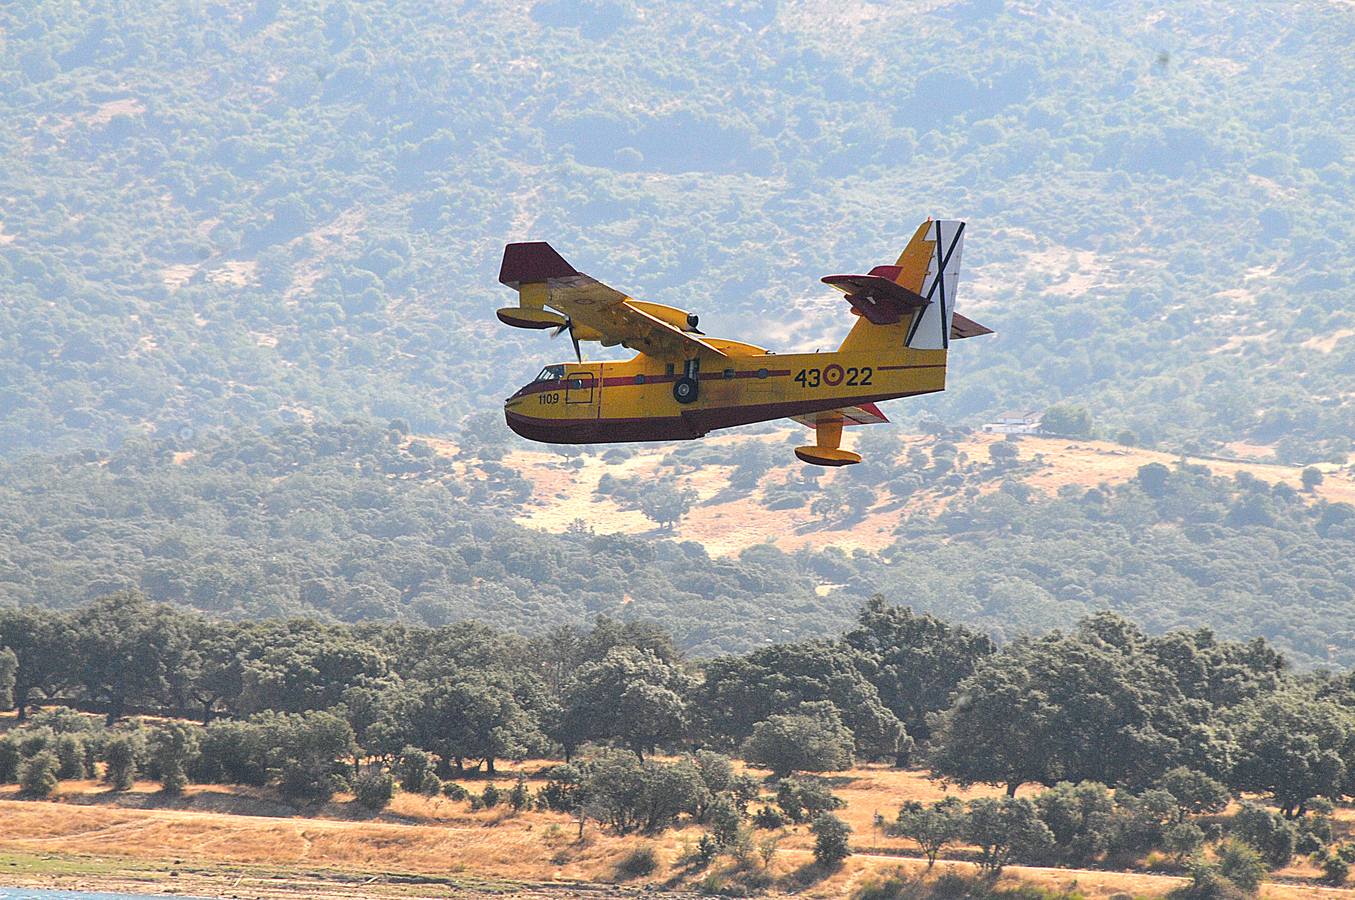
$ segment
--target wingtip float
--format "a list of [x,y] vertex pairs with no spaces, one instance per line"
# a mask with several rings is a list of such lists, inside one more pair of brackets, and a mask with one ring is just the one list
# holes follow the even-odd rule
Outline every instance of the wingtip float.
[[[860,455],[839,447],[844,426],[887,422],[878,402],[943,391],[950,341],[993,332],[954,311],[965,222],[930,219],[921,224],[894,265],[877,266],[865,275],[829,275],[821,281],[842,291],[856,320],[837,352],[777,355],[749,343],[706,336],[697,329],[698,316],[674,307],[636,300],[578,271],[545,241],[506,245],[499,280],[519,293],[519,305],[497,310],[499,320],[510,326],[570,333],[577,362],[551,365],[505,402],[508,427],[525,438],[550,443],[568,444],[695,439],[713,430],[788,417],[815,429],[815,444],[794,450],[800,460],[825,467],[860,463]],[[581,341],[636,350],[634,358],[613,362],[582,362]]]

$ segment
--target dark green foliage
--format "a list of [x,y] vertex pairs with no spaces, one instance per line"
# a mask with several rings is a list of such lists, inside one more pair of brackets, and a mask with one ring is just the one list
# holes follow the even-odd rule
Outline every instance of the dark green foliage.
[[13,734],[7,733],[0,736],[0,784],[12,783],[18,780],[19,765],[22,759],[19,743]]
[[743,817],[734,801],[726,795],[720,795],[710,802],[707,818],[711,834],[722,848],[732,847],[739,841],[743,824]]
[[561,812],[574,812],[580,808],[584,795],[585,772],[575,765],[569,764],[554,765],[545,773],[546,783],[538,790],[538,801],[548,809]]
[[165,722],[151,730],[148,742],[148,761],[158,775],[163,791],[168,794],[180,794],[188,781],[188,772],[193,766],[195,758],[200,750],[200,728],[183,722]]
[[1258,890],[1265,876],[1265,864],[1254,849],[1247,844],[1231,841],[1221,844],[1216,850],[1220,874],[1246,893],[1253,894]]
[[1184,819],[1187,814],[1216,813],[1224,810],[1230,799],[1230,795],[1225,785],[1203,773],[1192,770],[1185,766],[1177,766],[1165,773],[1161,783],[1162,788],[1176,798],[1179,808],[1179,818]]
[[945,846],[957,842],[964,836],[966,824],[966,813],[963,803],[951,796],[926,806],[917,802],[908,802],[901,808],[896,821],[888,826],[889,833],[905,837],[917,843],[928,861],[928,870],[934,866],[937,856]]
[[87,777],[85,749],[84,742],[79,735],[71,734],[59,734],[56,739],[54,747],[59,762],[58,777],[62,779],[82,779]]
[[965,819],[964,840],[979,847],[978,864],[983,871],[995,874],[1016,858],[1039,859],[1055,843],[1053,834],[1040,818],[1036,807],[1029,799],[1008,797],[1000,799],[984,798],[972,801],[968,805]]
[[1325,856],[1321,863],[1321,867],[1323,874],[1322,882],[1333,887],[1339,887],[1344,885],[1349,877],[1350,869],[1350,864],[1339,856],[1334,854]]
[[928,715],[949,707],[952,694],[960,683],[972,674],[976,665],[995,651],[991,640],[978,632],[944,622],[930,615],[918,614],[908,607],[886,605],[883,597],[877,595],[866,602],[858,617],[858,626],[844,635],[844,641],[870,660],[862,669],[879,692],[880,699],[903,724],[909,735],[921,739],[929,736]]
[[189,773],[193,781],[204,783],[225,783],[263,785],[268,777],[266,734],[261,726],[253,722],[228,720],[213,721],[203,730],[197,757],[190,765]]
[[520,773],[507,797],[509,806],[515,811],[519,812],[528,808],[531,803],[531,795],[526,785],[525,777]]
[[1287,816],[1300,815],[1315,796],[1335,797],[1347,792],[1348,760],[1353,761],[1351,748],[1355,746],[1355,711],[1333,699],[1318,698],[1308,689],[1296,687],[1257,698],[1239,707],[1233,714],[1234,726],[1241,750],[1234,769],[1233,784],[1238,789],[1270,794]]
[[771,769],[775,778],[784,778],[797,771],[818,772],[846,769],[853,764],[853,735],[843,724],[835,707],[829,702],[802,703],[797,712],[789,715],[774,715],[756,725],[751,735],[740,748],[741,755],[751,763]]
[[814,818],[810,827],[815,839],[813,851],[815,861],[820,867],[829,868],[837,866],[851,854],[849,843],[851,828],[842,820],[831,813],[823,812]]
[[1104,785],[1096,782],[1083,782],[1075,785],[1068,782],[1060,782],[1052,788],[1040,793],[1034,800],[1040,819],[1049,829],[1053,837],[1054,852],[1060,861],[1076,865],[1085,865],[1092,862],[1108,849],[1111,834],[1114,811],[1114,803],[1109,792]]
[[304,713],[264,713],[255,719],[263,729],[267,763],[271,772],[275,772],[280,789],[285,796],[300,800],[328,800],[336,791],[346,787],[344,775],[348,767],[342,759],[353,755],[356,747],[352,730],[346,721],[329,712],[309,711]]
[[[937,771],[960,784],[983,782],[1005,785],[1010,796],[1023,782],[1049,783],[1072,779],[1139,786],[1156,782],[1177,760],[1188,760],[1218,771],[1227,749],[1209,727],[1208,706],[1191,701],[1198,686],[1173,670],[1174,657],[1161,658],[1164,648],[1118,617],[1103,613],[1083,621],[1075,634],[1054,633],[1037,640],[1021,640],[986,660],[960,687],[957,703],[942,715],[931,762]],[[1190,676],[1198,678],[1199,663],[1194,663]]]
[[489,782],[484,788],[480,796],[481,802],[485,808],[493,808],[498,805],[503,796],[501,791],[494,782]]
[[1178,817],[1176,798],[1162,789],[1150,789],[1135,795],[1126,791],[1117,791],[1115,798],[1115,808],[1110,827],[1108,847],[1111,852],[1133,855],[1143,854],[1161,845],[1166,830]]
[[444,796],[454,801],[463,801],[467,799],[469,795],[468,791],[461,785],[455,782],[449,781],[443,783],[442,790]]
[[396,784],[395,779],[389,772],[374,768],[369,768],[355,778],[352,786],[356,801],[361,805],[373,811],[381,811],[393,800]]
[[434,768],[433,758],[428,752],[413,746],[406,746],[401,751],[392,769],[392,773],[401,789],[413,793],[423,793],[426,782],[437,777]]
[[754,813],[751,821],[755,828],[767,830],[777,830],[783,828],[787,823],[787,819],[776,808],[768,806],[762,806]]
[[1241,840],[1257,850],[1269,868],[1280,868],[1289,864],[1295,852],[1298,836],[1298,828],[1281,816],[1251,802],[1244,802],[1234,816],[1229,830]]
[[139,771],[142,751],[142,742],[140,734],[128,733],[118,733],[109,738],[104,747],[103,758],[105,765],[105,781],[116,791],[126,791],[132,787]]
[[833,795],[827,785],[815,779],[809,778],[788,778],[782,780],[777,787],[776,800],[777,804],[788,820],[797,824],[809,822],[821,813],[845,807],[845,802]]
[[658,857],[653,847],[648,845],[644,845],[636,848],[627,853],[617,865],[617,873],[623,877],[630,878],[646,877],[658,870],[659,864]]
[[681,735],[688,721],[686,696],[694,682],[679,667],[665,661],[652,651],[631,647],[613,647],[600,661],[583,664],[575,673],[565,692],[563,713],[554,737],[569,750],[587,740],[615,742],[627,747],[640,756]]
[[862,674],[873,665],[866,655],[838,642],[816,641],[772,646],[741,657],[721,657],[705,663],[705,679],[695,693],[693,703],[701,714],[700,730],[715,742],[736,747],[749,737],[756,725],[772,716],[795,714],[803,703],[830,702],[853,737],[858,756],[893,758],[909,739],[897,717],[882,703],[878,689]]
[[18,781],[22,793],[27,796],[37,798],[44,798],[52,794],[58,785],[59,762],[56,754],[49,750],[44,750],[25,759],[19,764]]
[[1163,850],[1172,855],[1179,865],[1198,851],[1205,841],[1204,831],[1198,826],[1190,822],[1179,822],[1168,827],[1163,835],[1162,842]]
[[695,766],[688,763],[666,764],[650,760],[642,762],[633,754],[613,750],[600,753],[586,761],[582,766],[583,780],[576,796],[581,799],[583,811],[590,817],[608,826],[618,835],[634,831],[657,832],[670,826],[681,814],[697,807],[706,789]]
[[18,667],[18,659],[16,653],[0,643],[0,708],[10,708],[14,702],[14,689],[16,682],[16,674]]

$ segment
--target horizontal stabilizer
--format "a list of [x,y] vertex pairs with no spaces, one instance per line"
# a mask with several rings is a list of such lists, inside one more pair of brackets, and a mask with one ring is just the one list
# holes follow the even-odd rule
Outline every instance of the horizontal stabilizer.
[[950,337],[953,340],[973,337],[995,333],[992,329],[986,327],[958,313],[954,313],[952,319]]
[[898,266],[877,266],[867,275],[832,275],[823,277],[821,281],[843,291],[852,307],[873,324],[882,325],[895,324],[913,310],[927,305],[929,301],[917,293],[895,282],[899,270]]

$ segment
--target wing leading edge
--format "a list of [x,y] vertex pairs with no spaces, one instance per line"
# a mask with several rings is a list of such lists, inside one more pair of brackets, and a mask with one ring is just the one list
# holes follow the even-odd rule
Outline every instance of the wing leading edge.
[[720,348],[696,336],[696,317],[671,307],[635,301],[627,295],[575,269],[546,242],[526,242],[506,245],[499,278],[500,282],[519,291],[522,306],[548,306],[558,311],[576,326],[582,326],[605,345],[621,345],[650,356],[677,361],[700,356],[727,356]]

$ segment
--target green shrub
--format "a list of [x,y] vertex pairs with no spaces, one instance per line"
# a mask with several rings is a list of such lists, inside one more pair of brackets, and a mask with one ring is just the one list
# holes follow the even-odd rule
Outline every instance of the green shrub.
[[261,785],[266,782],[268,775],[264,740],[262,728],[253,722],[230,720],[216,720],[202,730],[198,753],[189,766],[189,775],[196,783],[212,783]]
[[353,786],[356,801],[361,805],[373,811],[379,811],[385,808],[393,798],[396,786],[394,777],[388,772],[369,768],[355,779]]
[[776,802],[790,821],[799,824],[808,822],[815,818],[818,814],[842,808],[846,803],[833,795],[826,785],[816,780],[807,778],[790,778],[781,780],[777,790]]
[[58,735],[55,742],[55,750],[59,764],[58,777],[62,779],[82,779],[87,777],[85,762],[84,743],[79,736],[67,733]]
[[413,746],[405,746],[401,752],[393,768],[393,774],[402,790],[412,793],[424,793],[426,783],[436,778],[433,759],[428,752]]
[[710,826],[712,836],[721,847],[727,849],[733,846],[738,840],[743,823],[743,819],[732,799],[728,795],[720,794],[708,806],[707,819]]
[[513,788],[509,791],[507,800],[510,807],[516,812],[520,812],[529,807],[531,802],[531,794],[527,787],[525,777],[519,774]]
[[159,725],[151,732],[148,749],[149,759],[162,785],[162,789],[166,794],[175,795],[181,793],[188,782],[187,773],[199,751],[200,746],[199,727],[182,722],[166,722]]
[[1321,866],[1323,873],[1322,883],[1336,887],[1344,885],[1349,876],[1350,864],[1339,856],[1331,853],[1322,862]]
[[764,805],[753,814],[752,821],[755,828],[767,830],[775,830],[783,828],[786,824],[786,819],[777,809]]
[[485,786],[480,798],[482,803],[485,808],[494,808],[502,800],[502,792],[492,781]]
[[630,878],[646,877],[657,871],[659,864],[658,858],[652,846],[644,845],[632,850],[621,859],[617,866],[618,876]]
[[467,799],[469,795],[467,790],[458,783],[451,781],[443,782],[442,791],[443,795],[448,798],[455,801],[463,801]]
[[19,744],[11,735],[7,734],[0,737],[0,784],[7,784],[17,781],[19,773],[19,767],[22,757]]
[[814,856],[816,863],[822,867],[829,868],[838,865],[850,855],[851,851],[848,840],[851,829],[843,820],[831,813],[825,812],[819,814],[812,823],[811,830],[815,837]]
[[1295,826],[1280,815],[1251,802],[1244,802],[1234,818],[1230,830],[1261,853],[1263,859],[1269,868],[1279,868],[1288,864],[1296,851],[1298,832]]
[[132,787],[138,772],[138,742],[129,734],[118,734],[111,738],[104,747],[105,779],[115,791],[125,791]]
[[42,798],[50,796],[58,786],[58,777],[59,761],[55,753],[49,750],[44,750],[23,760],[19,767],[18,779],[23,794],[31,797]]
[[1220,874],[1245,893],[1252,894],[1257,892],[1265,876],[1266,866],[1260,853],[1249,845],[1238,841],[1227,841],[1216,849]]

